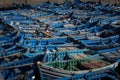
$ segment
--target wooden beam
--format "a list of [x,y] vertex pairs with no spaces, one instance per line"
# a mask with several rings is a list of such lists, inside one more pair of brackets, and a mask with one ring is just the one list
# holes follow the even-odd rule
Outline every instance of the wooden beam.
[[4,67],[0,68],[0,70],[3,70],[16,68],[28,66],[35,64],[33,63],[29,63],[27,64],[19,65],[7,67]]
[[47,32],[43,31],[44,32],[40,32],[47,36],[52,38],[55,37],[51,34]]

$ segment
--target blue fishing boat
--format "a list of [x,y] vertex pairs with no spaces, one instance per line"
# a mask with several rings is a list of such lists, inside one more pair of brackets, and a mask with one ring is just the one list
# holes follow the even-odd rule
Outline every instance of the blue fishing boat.
[[116,5],[104,4],[100,1],[96,2],[92,1],[83,2],[78,0],[74,0],[74,4],[68,0],[65,0],[64,4],[50,3],[49,1],[41,4],[36,5],[20,4],[13,4],[17,9],[8,10],[0,11],[0,80],[99,80],[97,79],[104,80],[119,80],[120,52],[120,24],[119,6]]
[[[93,72],[93,74],[96,70],[98,74],[101,70],[105,69],[109,69],[107,68],[112,69],[114,66],[114,68],[117,67],[118,63],[117,62],[112,64],[107,63],[98,59],[97,61],[95,57],[94,60],[88,58],[88,60],[83,58],[84,59],[76,60],[71,60],[63,61],[57,62],[59,61],[55,62],[53,62],[42,64],[44,63],[39,62],[38,67],[39,65],[39,68],[40,74],[43,80],[46,79],[54,79],[52,80],[57,79],[59,79],[63,77],[71,77],[75,75],[76,75],[76,76],[81,74],[81,75],[86,73],[86,74],[90,72]],[[89,64],[89,68],[88,66]],[[92,67],[93,66],[95,67]]]
[[[24,66],[24,73],[26,71],[26,67],[27,67],[27,71],[30,73],[26,74],[29,75],[36,76],[34,75],[33,74],[33,68],[29,69],[29,72],[28,69],[28,68],[33,67],[35,64],[36,63],[38,64],[37,67],[40,67],[38,72],[41,76],[40,76],[42,80],[47,79],[59,79],[63,77],[71,77],[77,75],[75,76],[82,74],[80,75],[87,74],[89,72],[94,73],[98,73],[102,70],[106,69],[110,69],[117,67],[118,63],[117,62],[113,64],[109,63],[111,62],[104,61],[104,58],[100,58],[99,55],[95,55],[87,57],[81,58],[75,60],[74,58],[74,60],[69,58],[68,60],[60,60],[62,61],[57,60],[53,62],[53,60],[52,62],[48,60],[50,62],[45,63],[45,64],[41,62],[38,61],[43,61],[45,57],[43,59],[42,57],[44,56],[39,55],[41,56],[36,56],[28,58],[23,60],[11,62],[7,64],[1,65],[0,70],[2,70],[2,75],[7,79],[17,78],[18,79],[19,74],[16,74],[16,78],[13,74],[17,73],[16,72],[16,69],[13,68],[17,68],[20,71],[21,69],[22,71]],[[15,69],[11,71],[13,72],[11,73],[8,72],[12,69]],[[70,54],[69,52],[68,54],[72,56],[71,52]],[[11,74],[9,76],[5,75],[7,74]],[[58,55],[62,57],[64,56],[60,55]],[[90,66],[88,68],[88,65],[92,65]],[[52,57],[49,57],[50,60],[50,58],[52,59]],[[81,63],[81,67],[80,68],[80,63]],[[68,65],[72,65],[73,66],[68,66]],[[105,72],[106,74],[108,73],[106,72]],[[81,54],[83,53],[78,53]],[[77,52],[76,54],[78,54]],[[102,66],[101,64],[102,62]],[[93,65],[94,63],[94,67]],[[77,66],[78,64],[79,66]],[[18,72],[20,73],[22,72]],[[23,73],[22,75],[24,75]],[[26,77],[27,79],[27,76]],[[44,77],[45,76],[47,77]]]
[[105,49],[119,46],[119,42],[120,36],[118,35],[114,36],[113,36],[109,38],[98,39],[94,40],[84,40],[80,41],[84,44],[85,44],[86,47],[92,49],[96,50],[99,49]]

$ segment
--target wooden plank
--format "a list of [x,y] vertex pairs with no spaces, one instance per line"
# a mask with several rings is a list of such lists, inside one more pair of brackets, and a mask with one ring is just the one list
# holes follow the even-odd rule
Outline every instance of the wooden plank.
[[27,64],[19,65],[7,67],[1,67],[0,70],[10,69],[22,67],[33,65],[35,63],[29,63]]
[[42,33],[47,36],[52,38],[55,37],[51,34],[47,32],[43,31]]

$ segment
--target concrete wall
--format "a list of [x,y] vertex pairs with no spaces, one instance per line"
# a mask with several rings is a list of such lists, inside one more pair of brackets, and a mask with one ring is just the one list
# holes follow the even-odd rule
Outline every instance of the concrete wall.
[[[37,4],[42,3],[46,1],[49,1],[47,0],[0,0],[0,6],[8,6],[12,5],[13,2],[21,3],[25,3],[25,1],[27,1],[29,5],[30,4]],[[103,2],[108,3],[120,3],[120,0],[102,0]],[[62,3],[66,0],[48,0],[52,2]],[[80,0],[83,1],[89,1],[87,0]],[[70,0],[68,1],[72,1],[74,0]],[[99,0],[94,0],[97,1]],[[93,0],[91,0],[91,1],[92,1]]]

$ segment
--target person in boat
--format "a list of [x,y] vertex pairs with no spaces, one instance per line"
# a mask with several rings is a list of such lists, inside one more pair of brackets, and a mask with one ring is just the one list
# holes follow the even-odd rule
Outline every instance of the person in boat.
[[39,33],[40,29],[38,28],[34,30],[36,31],[35,32],[36,36],[39,36]]
[[45,32],[50,33],[49,28],[50,26],[47,24],[46,23]]
[[53,53],[52,58],[53,56],[52,61],[53,61],[57,60],[55,59],[58,58],[57,51],[55,50],[53,50],[54,55]]
[[43,34],[44,34],[46,38],[50,37],[54,37],[53,36],[49,30],[49,26],[50,27],[47,23],[46,26],[45,30]]

